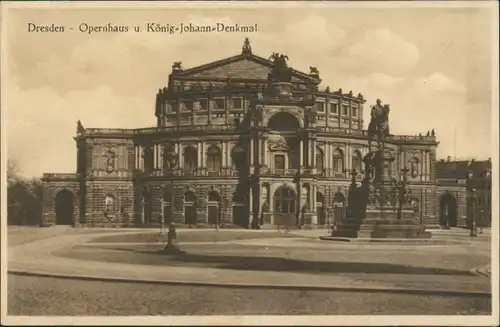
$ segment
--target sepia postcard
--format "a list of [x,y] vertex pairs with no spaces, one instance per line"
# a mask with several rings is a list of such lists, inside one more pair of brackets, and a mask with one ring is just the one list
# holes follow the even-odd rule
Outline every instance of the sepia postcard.
[[499,324],[498,271],[499,212],[498,207],[499,122],[498,89],[498,3],[493,1],[245,2],[1,2],[1,195],[2,325],[453,325],[488,326]]

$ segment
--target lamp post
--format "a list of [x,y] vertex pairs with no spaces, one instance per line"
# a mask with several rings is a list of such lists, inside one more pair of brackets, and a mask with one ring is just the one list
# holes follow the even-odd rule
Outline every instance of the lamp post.
[[471,171],[469,171],[467,176],[466,185],[467,194],[469,206],[468,211],[468,215],[470,231],[470,236],[472,237],[477,236],[476,233],[475,219],[476,201],[475,188],[474,190],[473,183],[474,173]]

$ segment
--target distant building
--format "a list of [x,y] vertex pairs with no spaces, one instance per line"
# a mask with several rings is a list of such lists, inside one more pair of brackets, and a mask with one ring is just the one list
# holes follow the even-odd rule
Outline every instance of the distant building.
[[467,218],[474,214],[478,225],[491,226],[491,214],[492,210],[491,199],[492,192],[491,175],[492,164],[490,159],[481,161],[471,160],[464,160],[454,161],[449,156],[446,160],[442,159],[436,162],[436,168],[438,211],[440,225],[453,227],[456,226],[468,226]]
[[[44,174],[43,219],[45,224],[67,224],[91,227],[116,226],[156,226],[173,220],[176,224],[207,226],[218,224],[243,226],[284,224],[326,226],[346,211],[352,169],[357,171],[356,180],[360,183],[366,173],[362,158],[369,152],[367,131],[364,127],[363,116],[365,100],[361,94],[319,87],[321,80],[316,67],[310,67],[309,74],[287,67],[285,55],[272,54],[273,60],[254,55],[247,39],[240,54],[185,70],[180,62],[174,63],[166,86],[156,93],[156,107],[150,109],[157,119],[157,126],[137,129],[107,129],[85,128],[78,122],[76,141],[77,171],[72,174]],[[437,142],[434,130],[426,135],[389,135],[384,147],[392,158],[391,175],[397,181],[403,168],[410,169],[407,178],[412,197],[411,202],[423,222],[429,225],[438,225],[435,166]],[[462,198],[452,194],[462,206]]]

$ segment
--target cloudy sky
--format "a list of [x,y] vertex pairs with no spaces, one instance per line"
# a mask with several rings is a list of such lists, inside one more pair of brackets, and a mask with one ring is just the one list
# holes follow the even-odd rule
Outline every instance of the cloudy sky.
[[[254,53],[267,58],[273,51],[288,54],[291,67],[308,72],[311,65],[319,68],[324,87],[364,94],[369,106],[378,98],[391,105],[391,133],[414,135],[435,128],[439,142],[438,157],[485,158],[492,157],[491,127],[492,61],[492,14],[489,8],[356,7],[346,8],[328,6],[290,8],[279,4],[273,7],[247,9],[225,8],[209,8],[119,9],[9,10],[6,27],[8,79],[4,80],[6,91],[3,105],[9,158],[14,159],[25,176],[38,176],[45,172],[75,172],[76,155],[74,139],[76,122],[79,118],[86,127],[132,128],[154,126],[154,104],[156,91],[167,84],[172,62],[181,60],[185,69],[240,53],[244,38],[249,37]],[[182,23],[209,24],[217,22],[259,25],[258,33],[165,34],[161,33],[80,33],[77,28],[81,24],[109,24],[144,25],[149,22],[177,24]],[[28,33],[27,26],[29,22],[39,24],[61,24],[75,29],[65,33]]]

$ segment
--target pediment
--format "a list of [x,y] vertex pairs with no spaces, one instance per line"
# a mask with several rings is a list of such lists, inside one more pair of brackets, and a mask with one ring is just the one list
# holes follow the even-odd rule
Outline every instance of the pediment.
[[[270,69],[274,66],[273,62],[264,58],[253,55],[238,55],[182,71],[179,76],[187,78],[186,77],[220,80],[225,79],[234,79],[267,80]],[[292,82],[307,82],[311,81],[314,84],[319,84],[320,80],[314,78],[305,73],[293,69],[292,76]]]
[[289,151],[289,147],[285,145],[270,145],[269,148],[270,151],[276,151],[287,152]]

